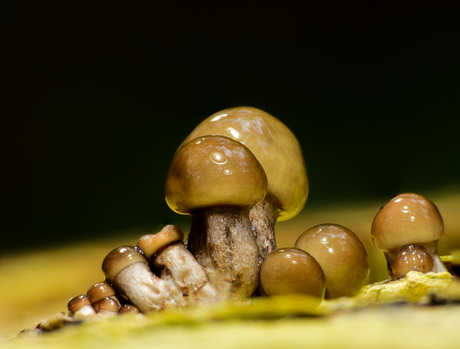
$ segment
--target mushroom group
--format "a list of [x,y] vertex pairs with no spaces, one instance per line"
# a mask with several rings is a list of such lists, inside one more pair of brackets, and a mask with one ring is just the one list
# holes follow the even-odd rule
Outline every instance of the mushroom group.
[[[175,213],[191,216],[191,228],[186,240],[184,232],[177,226],[167,225],[158,232],[142,236],[135,246],[121,246],[108,253],[102,264],[105,280],[90,287],[86,293],[72,298],[68,304],[69,313],[61,320],[38,325],[35,332],[53,329],[70,322],[97,316],[110,316],[116,314],[136,314],[173,308],[208,304],[228,300],[245,300],[257,295],[272,296],[291,294],[302,294],[312,297],[318,304],[325,298],[354,297],[366,281],[369,274],[369,262],[366,250],[359,239],[351,230],[336,224],[321,224],[307,230],[297,239],[293,248],[276,249],[275,222],[292,218],[303,209],[308,195],[309,187],[306,169],[300,145],[293,133],[279,120],[260,109],[249,107],[239,107],[220,111],[203,120],[178,147],[168,170],[164,187],[166,203]],[[386,255],[390,280],[402,279],[409,271],[430,272],[442,272],[447,270],[437,253],[437,243],[443,232],[443,222],[437,207],[429,200],[418,194],[407,193],[396,196],[377,213],[373,222],[371,232],[374,245]]]

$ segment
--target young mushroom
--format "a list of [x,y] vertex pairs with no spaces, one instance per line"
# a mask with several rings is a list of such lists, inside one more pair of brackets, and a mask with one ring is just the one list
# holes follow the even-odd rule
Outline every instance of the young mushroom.
[[362,243],[356,235],[348,229],[342,226],[334,224],[322,224],[309,229],[302,234],[297,240],[294,246],[307,252],[312,255],[321,266],[326,278],[326,299],[333,299],[341,297],[351,297],[355,295],[363,285],[369,274],[369,261],[367,253]]
[[155,311],[167,308],[179,307],[184,305],[184,300],[181,292],[173,283],[161,279],[154,275],[149,268],[148,263],[144,256],[132,246],[121,246],[112,251],[105,257],[102,267],[104,273],[108,281],[118,290],[126,295],[131,302],[143,312]]
[[68,309],[70,313],[75,319],[84,318],[96,315],[96,312],[92,305],[90,300],[88,296],[84,295],[80,295],[72,298],[68,303]]
[[308,253],[302,250],[295,248],[286,248],[272,251],[262,263],[260,274],[260,280],[263,289],[268,296],[295,294],[307,295],[317,299],[319,304],[324,297],[326,286],[325,276],[318,262]]
[[140,314],[140,310],[135,306],[130,304],[126,304],[122,306],[119,311],[119,314]]
[[375,217],[372,226],[372,237],[375,247],[384,252],[388,267],[389,275],[392,280],[404,277],[408,271],[413,270],[421,272],[443,272],[447,271],[437,253],[437,243],[443,232],[443,220],[435,204],[424,197],[413,193],[405,193],[395,197],[382,207]]
[[159,233],[145,235],[138,240],[137,248],[143,252],[146,258],[150,259],[154,268],[160,272],[161,278],[175,284],[181,291],[187,304],[192,305],[203,304],[212,302],[216,299],[216,295],[215,291],[209,283],[206,274],[201,266],[183,244],[184,233],[179,227],[172,225],[167,225]]
[[267,180],[263,168],[251,152],[242,144],[226,137],[206,136],[190,141],[179,149],[174,156],[166,178],[165,189],[166,202],[173,211],[182,214],[191,214],[192,222],[187,247],[207,274],[210,283],[216,291],[220,299],[232,299],[239,300],[248,298],[258,286],[259,266],[259,251],[249,218],[249,209],[263,199],[267,190]]
[[259,109],[251,107],[237,107],[223,110],[212,115],[200,123],[184,141],[181,146],[198,137],[208,135],[219,135],[231,138],[245,145],[256,157],[264,169],[268,180],[268,191],[265,199],[253,207],[250,212],[251,223],[254,230],[262,259],[276,248],[274,227],[277,220],[281,221],[292,218],[300,212],[304,206],[308,195],[309,186],[305,164],[300,146],[294,134],[280,121],[271,115]]
[[109,297],[107,297],[97,302],[94,308],[99,316],[102,316],[117,315],[121,307],[120,303],[116,299]]
[[87,295],[89,298],[93,307],[97,308],[99,302],[106,298],[110,298],[116,302],[120,305],[120,303],[116,296],[116,293],[112,286],[108,284],[108,283],[104,281],[96,284],[90,287],[87,292]]

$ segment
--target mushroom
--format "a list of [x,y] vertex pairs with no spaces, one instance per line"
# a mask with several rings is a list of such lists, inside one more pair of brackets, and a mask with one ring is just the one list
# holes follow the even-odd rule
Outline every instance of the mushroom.
[[179,227],[172,225],[167,225],[159,233],[145,235],[139,239],[137,246],[151,262],[154,268],[160,272],[161,278],[174,283],[181,291],[184,296],[184,300],[189,304],[199,304],[210,303],[216,299],[216,295],[215,291],[209,283],[206,274],[201,266],[183,244],[184,233]]
[[417,271],[422,273],[426,273],[431,271],[433,267],[433,260],[429,254],[422,248],[413,245],[409,245],[401,250],[395,257],[393,262],[391,266],[393,274],[396,279],[404,278],[409,271]]
[[140,314],[140,310],[135,306],[130,304],[126,304],[122,306],[119,311],[119,314]]
[[307,252],[296,248],[285,248],[272,251],[263,262],[260,271],[260,281],[263,289],[268,296],[295,294],[307,295],[318,299],[319,303],[324,297],[326,286],[325,276],[318,262]]
[[[423,272],[429,271],[434,272],[443,272],[447,271],[440,258],[437,253],[437,243],[443,232],[443,220],[437,208],[433,202],[420,195],[412,193],[404,193],[396,196],[388,203],[380,209],[374,219],[371,232],[373,241],[376,248],[384,252],[388,267],[389,275],[392,280],[399,278],[404,277],[408,269],[408,265],[402,261],[408,253],[400,253],[403,251],[418,253],[420,257],[416,256],[420,261],[422,266],[418,266],[420,263],[411,264],[410,269],[417,270]],[[432,264],[431,268],[428,267]]]
[[75,318],[84,318],[96,315],[96,312],[91,303],[90,298],[86,295],[80,295],[72,298],[68,303],[68,309],[70,313]]
[[249,218],[249,209],[264,198],[267,188],[267,180],[263,168],[251,152],[242,144],[226,137],[206,136],[190,141],[179,149],[174,156],[166,178],[165,189],[166,202],[173,211],[182,214],[191,214],[192,222],[187,247],[206,272],[209,281],[221,299],[247,299],[258,286],[259,266],[259,251]]
[[116,315],[117,315],[121,307],[120,303],[115,299],[111,297],[106,297],[99,301],[94,305],[94,308],[96,312],[99,316]]
[[87,296],[88,296],[94,308],[96,308],[98,303],[105,298],[110,298],[117,302],[119,306],[121,306],[119,301],[117,297],[116,298],[116,293],[112,286],[108,284],[108,283],[104,281],[96,284],[90,287],[87,292]]
[[253,207],[250,212],[251,223],[256,235],[262,259],[276,248],[276,242],[274,228],[276,222],[292,218],[300,212],[304,206],[308,195],[309,185],[304,160],[300,146],[294,134],[281,121],[269,114],[259,109],[251,107],[237,107],[223,110],[212,115],[200,123],[184,141],[181,146],[198,137],[208,135],[219,135],[231,138],[245,145],[256,157],[264,169],[268,180],[268,192],[264,200]]
[[311,228],[304,232],[297,240],[294,246],[307,252],[312,255],[321,266],[326,278],[326,299],[333,299],[341,297],[351,297],[355,295],[363,285],[369,274],[369,261],[367,253],[362,243],[356,235],[350,230],[342,226],[334,224],[323,224]]
[[107,279],[116,289],[125,294],[132,303],[139,308],[142,312],[155,311],[167,308],[179,307],[184,305],[184,300],[181,292],[173,283],[161,279],[154,275],[149,268],[148,263],[144,256],[132,246],[122,246],[115,249],[108,254],[103,261],[102,268]]

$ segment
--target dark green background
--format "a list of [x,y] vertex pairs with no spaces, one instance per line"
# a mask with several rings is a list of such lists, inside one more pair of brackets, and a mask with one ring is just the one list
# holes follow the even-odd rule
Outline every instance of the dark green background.
[[74,241],[129,228],[155,227],[176,220],[176,215],[165,204],[163,196],[164,177],[177,146],[202,119],[224,108],[245,105],[261,108],[282,120],[297,136],[304,152],[310,181],[310,196],[305,210],[316,205],[381,198],[383,202],[403,191],[424,192],[458,185],[460,181],[459,151],[460,73],[458,19],[452,3],[435,4],[428,1],[403,2],[392,6],[383,3],[365,6],[346,2],[325,2],[297,7],[256,1],[196,2],[126,2],[123,6],[91,1],[22,1],[6,12],[8,18],[4,51],[4,94],[2,195],[6,222],[3,246],[11,249]]

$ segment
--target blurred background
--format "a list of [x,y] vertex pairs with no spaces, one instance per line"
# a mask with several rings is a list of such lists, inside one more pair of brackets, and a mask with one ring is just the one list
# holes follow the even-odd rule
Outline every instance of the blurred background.
[[[259,1],[203,2],[131,2],[120,5],[90,1],[22,1],[8,12],[2,83],[7,91],[1,95],[4,113],[2,120],[3,147],[2,194],[3,201],[2,270],[25,270],[32,260],[37,269],[45,268],[36,253],[59,247],[60,257],[50,259],[49,280],[59,280],[69,267],[67,257],[87,270],[92,268],[92,257],[100,263],[107,252],[116,246],[113,240],[134,244],[143,233],[173,222],[186,228],[190,218],[176,215],[167,207],[163,195],[164,178],[176,148],[201,120],[221,109],[243,105],[258,107],[279,118],[296,134],[304,152],[310,183],[310,195],[302,215],[278,230],[279,238],[286,245],[296,241],[285,230],[297,236],[312,225],[333,221],[369,235],[372,219],[379,207],[401,192],[417,192],[440,201],[449,213],[450,234],[457,235],[460,176],[460,105],[458,31],[453,2],[408,1],[391,6],[383,3],[363,5],[346,2],[324,2],[292,7]],[[87,243],[101,247],[92,256],[88,249],[74,246]],[[37,282],[32,276],[23,279],[25,289]],[[62,293],[69,299],[74,289]],[[11,280],[3,276],[3,288]]]

